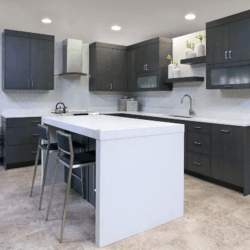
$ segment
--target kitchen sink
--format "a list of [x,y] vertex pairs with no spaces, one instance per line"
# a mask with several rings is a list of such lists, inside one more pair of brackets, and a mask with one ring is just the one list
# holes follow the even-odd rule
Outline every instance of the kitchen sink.
[[184,116],[172,115],[168,115],[172,117],[183,118],[188,118],[191,119],[195,117],[192,117]]

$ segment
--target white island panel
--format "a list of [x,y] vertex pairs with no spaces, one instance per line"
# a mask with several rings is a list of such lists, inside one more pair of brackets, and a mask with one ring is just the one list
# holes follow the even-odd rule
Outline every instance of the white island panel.
[[183,216],[184,212],[184,133],[170,134],[131,138],[128,138],[119,140],[97,141],[97,159],[96,180],[97,184],[96,211],[96,244],[101,247],[123,239],[168,222]]

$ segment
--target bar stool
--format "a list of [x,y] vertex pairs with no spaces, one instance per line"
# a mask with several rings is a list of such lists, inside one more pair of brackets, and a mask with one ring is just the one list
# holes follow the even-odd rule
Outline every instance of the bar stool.
[[79,153],[74,154],[73,150],[72,139],[70,134],[67,134],[60,131],[57,131],[58,147],[58,151],[55,170],[54,175],[51,191],[51,195],[47,210],[46,220],[48,220],[49,213],[51,205],[53,194],[58,164],[59,162],[63,164],[65,166],[69,168],[68,176],[66,193],[65,198],[63,214],[61,232],[60,241],[58,242],[62,243],[66,216],[69,193],[71,182],[72,169],[86,167],[92,165],[95,167],[96,162],[95,161],[95,151]]
[[[50,143],[50,135],[49,130],[47,126],[41,125],[39,123],[38,127],[38,131],[39,139],[37,151],[33,176],[31,190],[30,197],[32,197],[33,188],[36,175],[37,167],[40,154],[40,151],[43,150],[46,152],[45,165],[43,175],[42,185],[40,198],[39,209],[40,211],[41,209],[42,201],[43,197],[47,168],[48,163],[49,153],[54,152],[58,150],[58,146],[57,143]],[[79,149],[83,148],[83,145],[77,142],[73,142],[73,148],[75,149]],[[42,140],[46,141],[47,143],[45,144],[41,144]]]

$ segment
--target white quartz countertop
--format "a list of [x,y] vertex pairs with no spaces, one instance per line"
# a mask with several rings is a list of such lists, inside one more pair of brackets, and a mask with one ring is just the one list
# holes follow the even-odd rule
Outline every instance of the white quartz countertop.
[[[210,123],[227,125],[240,126],[241,126],[245,127],[250,126],[250,113],[249,116],[241,116],[243,117],[237,119],[233,118],[233,113],[232,115],[232,119],[227,118],[213,117],[190,116],[182,117],[178,117],[171,115],[165,114],[161,114],[145,112],[131,112],[120,111],[116,112],[105,112],[105,114],[124,113],[134,115],[139,115],[144,116],[165,118],[177,120],[181,120],[193,122],[197,122]],[[100,112],[103,114],[104,114],[104,112]]]
[[169,123],[165,123],[145,120],[129,119],[120,117],[103,115],[90,115],[88,116],[56,116],[58,117],[46,116],[42,117],[42,122],[45,124],[80,134],[99,140],[105,140],[118,139],[132,137],[138,137],[145,136],[166,134],[179,133],[184,133],[184,125],[180,124]]
[[[250,114],[245,114],[239,115],[239,112],[238,115],[237,119],[232,111],[232,118],[224,118],[217,114],[216,115],[215,117],[189,116],[192,118],[180,117],[175,117],[171,115],[167,114],[160,113],[142,112],[135,112],[115,111],[111,111],[107,112],[103,111],[100,111],[100,114],[107,114],[122,113],[140,115],[152,117],[158,117],[171,119],[188,121],[199,122],[209,123],[220,124],[226,125],[241,126],[245,127],[250,126]],[[17,109],[13,110],[9,109],[11,110],[6,110],[1,113],[1,117],[2,116],[6,118],[38,117],[45,116],[60,117],[60,115],[51,113],[51,109],[43,110],[45,109],[21,109],[17,110]],[[72,111],[71,109],[70,113],[74,113],[89,112],[85,110],[76,110]]]

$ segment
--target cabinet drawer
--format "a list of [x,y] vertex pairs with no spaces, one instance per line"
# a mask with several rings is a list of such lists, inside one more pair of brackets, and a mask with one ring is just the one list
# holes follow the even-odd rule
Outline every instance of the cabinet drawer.
[[196,173],[202,174],[208,176],[210,176],[210,156],[205,155],[197,153],[192,152],[188,152],[188,170],[192,171]]
[[26,145],[20,145],[10,146],[6,146],[6,159],[5,159],[7,164],[16,163],[18,163],[30,161],[35,161],[37,148],[38,145],[36,144],[30,144]]
[[11,145],[30,144],[37,144],[39,139],[37,126],[33,126],[35,127],[24,127],[8,128],[7,131],[6,141],[6,145]]
[[191,122],[188,122],[188,131],[200,133],[210,134],[210,129],[211,125],[208,123]]
[[7,128],[14,127],[25,127],[38,126],[36,125],[41,124],[41,117],[30,117],[28,118],[7,118],[6,120],[6,124]]
[[197,133],[193,132],[188,132],[188,151],[190,151],[203,154],[210,155],[210,135],[206,134]]

